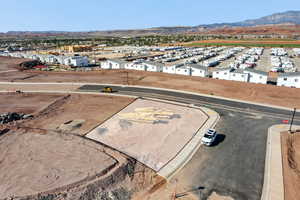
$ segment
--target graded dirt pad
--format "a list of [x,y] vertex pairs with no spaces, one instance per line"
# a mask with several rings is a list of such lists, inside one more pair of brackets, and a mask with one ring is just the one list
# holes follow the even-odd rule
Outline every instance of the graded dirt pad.
[[4,57],[0,56],[0,72],[3,71],[13,70],[16,69],[17,66],[21,63],[27,61],[29,61],[29,59],[22,59],[18,58]]
[[24,132],[20,131],[7,134],[1,137],[0,144],[0,193],[0,198],[12,196],[23,196],[51,190],[85,179],[85,178],[99,174],[115,165],[117,161],[113,158],[103,152],[103,147],[92,142],[84,140],[77,136],[59,134],[55,133],[39,134],[35,132]]
[[288,132],[281,133],[282,152],[283,166],[284,190],[284,192],[285,200],[299,200],[300,198],[299,187],[300,189],[300,130],[299,132],[292,135],[287,133]]
[[72,133],[75,134],[84,135],[92,129],[103,122],[117,112],[118,112],[132,102],[134,99],[130,98],[113,96],[91,95],[71,94],[73,95],[65,95],[61,98],[57,100],[50,105],[37,115],[34,120],[32,120],[25,125],[36,128],[40,128],[50,130],[55,130],[63,124],[71,122],[73,120],[84,120],[84,122],[81,126],[76,128]]
[[75,91],[81,86],[71,85],[52,84],[37,84],[33,85],[29,84],[23,84],[19,83],[21,84],[13,84],[9,85],[9,84],[6,85],[0,84],[0,91],[12,92],[16,92],[17,90],[24,91],[46,91],[50,92],[65,91]]
[[[123,190],[119,191],[121,186],[126,189],[127,194],[131,190],[141,189],[156,180],[153,171],[138,163],[129,164],[126,156],[119,153],[92,141],[73,134],[67,129],[63,131],[55,127],[66,127],[71,124],[82,123],[82,125],[74,127],[73,132],[82,134],[90,130],[133,101],[133,99],[122,97],[116,97],[93,95],[67,95],[28,93],[24,94],[0,93],[0,111],[5,112],[14,111],[35,113],[34,118],[8,125],[10,131],[0,135],[0,199],[12,196],[18,196],[31,195],[29,199],[42,199],[35,196],[41,193],[46,196],[44,199],[66,199],[71,200],[78,199],[85,200],[98,195],[107,196],[108,193],[102,191],[114,191],[113,195],[119,195]],[[126,181],[126,185],[122,186],[122,181]]]
[[33,114],[37,113],[46,107],[50,104],[58,99],[59,99],[65,95],[55,94],[31,94],[25,93],[21,94],[13,93],[0,93],[0,113],[12,112],[16,112],[28,114]]
[[138,99],[88,134],[87,137],[94,140],[99,141],[120,151],[136,159],[147,166],[156,171],[158,171],[170,161],[190,140],[198,130],[206,121],[208,117],[202,110],[183,106],[147,100]]

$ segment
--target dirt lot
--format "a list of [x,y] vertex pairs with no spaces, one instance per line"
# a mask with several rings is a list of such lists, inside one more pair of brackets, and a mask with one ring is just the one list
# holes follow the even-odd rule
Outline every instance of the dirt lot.
[[94,140],[99,141],[105,144],[121,151],[143,163],[152,169],[158,171],[163,167],[180,152],[180,151],[192,138],[203,125],[207,121],[208,117],[202,110],[193,108],[154,101],[138,99],[88,134],[87,137]]
[[287,132],[281,134],[282,147],[283,165],[284,186],[285,200],[296,200],[300,199],[300,195],[299,191],[300,185],[300,129],[299,132],[292,135],[287,133]]
[[54,94],[40,94],[38,95],[25,93],[27,94],[6,93],[0,93],[0,113],[13,112],[19,112],[27,114],[33,114],[37,113],[46,107],[51,103],[56,100],[60,99],[64,95]]
[[21,196],[33,194],[50,190],[74,183],[82,180],[90,176],[102,173],[117,164],[117,160],[108,155],[103,152],[103,147],[94,143],[82,140],[81,138],[69,135],[63,135],[55,133],[39,134],[36,132],[19,131],[7,134],[0,139],[0,158],[1,162],[0,185],[0,198],[12,196]]
[[4,57],[0,56],[0,61],[1,59],[0,66],[0,72],[3,71],[13,70],[17,68],[16,67],[19,63],[23,62],[28,61],[28,59],[12,58],[8,57]]
[[[118,97],[112,97],[92,95],[68,95],[46,94],[11,94],[0,93],[0,112],[19,112],[34,113],[34,119],[22,121],[5,125],[10,131],[0,135],[0,199],[14,195],[15,196],[31,195],[39,193],[39,197],[31,196],[30,199],[43,199],[40,193],[50,195],[52,199],[95,199],[94,197],[101,194],[103,198],[108,195],[120,195],[126,192],[126,195],[131,195],[130,188],[134,191],[155,183],[154,172],[144,166],[134,162],[128,162],[128,157],[102,145],[86,139],[75,133],[84,134],[133,101],[133,99]],[[63,124],[67,121],[80,119],[82,124],[71,127],[70,132],[68,129],[62,130],[55,128],[62,124],[67,127],[69,123]],[[107,193],[110,190],[117,190],[112,194]],[[123,181],[127,181],[125,185]],[[107,192],[103,192],[104,188]]]
[[[184,75],[173,75],[162,73],[137,71],[131,70],[127,72],[129,76],[128,82],[132,85],[138,85],[178,89],[189,91],[215,95],[230,98],[277,105],[293,108],[294,107],[300,107],[300,94],[299,89],[249,83],[245,83],[233,81],[218,80],[205,78],[182,76]],[[31,72],[33,73],[26,72],[27,79],[26,77],[25,80],[23,72],[15,73],[9,73],[4,76],[0,75],[0,81],[6,81],[49,82],[85,82],[125,84],[127,83],[126,72],[125,70],[104,70],[97,72]],[[18,75],[22,79],[16,79]]]

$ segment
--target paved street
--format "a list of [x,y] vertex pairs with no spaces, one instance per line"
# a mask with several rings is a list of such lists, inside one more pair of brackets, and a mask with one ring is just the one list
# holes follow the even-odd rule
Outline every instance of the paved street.
[[201,199],[206,199],[214,191],[222,195],[232,197],[239,200],[256,200],[260,199],[264,175],[265,153],[266,147],[267,131],[268,127],[281,121],[277,119],[269,119],[265,117],[261,118],[255,115],[225,111],[220,109],[215,110],[221,115],[221,119],[217,125],[216,129],[220,135],[219,142],[216,146],[210,147],[201,146],[193,158],[173,179],[177,179],[179,184],[184,186],[187,190],[201,186],[206,187],[202,192]]
[[[216,128],[219,134],[218,140],[218,144],[212,147],[201,146],[200,148],[187,165],[170,180],[170,184],[177,184],[186,191],[200,187],[204,187],[200,194],[197,190],[193,192],[201,199],[207,199],[210,194],[215,191],[219,194],[226,196],[230,196],[235,199],[242,200],[258,200],[261,196],[264,177],[266,147],[267,131],[270,126],[281,123],[283,119],[289,119],[291,111],[244,103],[206,97],[201,97],[190,94],[185,94],[169,91],[162,91],[140,88],[128,88],[114,87],[123,94],[135,94],[138,96],[144,96],[156,98],[169,99],[176,101],[195,104],[197,106],[207,106],[216,111],[220,114],[221,118]],[[86,86],[81,89],[93,89],[100,90],[96,86]],[[295,123],[300,124],[298,117]]]

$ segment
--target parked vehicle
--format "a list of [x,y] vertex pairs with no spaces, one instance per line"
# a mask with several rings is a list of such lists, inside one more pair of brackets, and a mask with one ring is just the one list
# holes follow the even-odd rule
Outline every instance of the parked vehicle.
[[201,143],[207,146],[211,146],[214,142],[216,140],[217,134],[216,130],[212,129],[209,129],[204,135],[201,140]]

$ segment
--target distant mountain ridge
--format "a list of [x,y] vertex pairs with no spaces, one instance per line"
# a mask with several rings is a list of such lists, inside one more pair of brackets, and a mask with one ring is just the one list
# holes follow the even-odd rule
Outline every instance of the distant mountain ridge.
[[285,12],[277,13],[256,19],[251,19],[243,21],[231,23],[223,23],[205,24],[194,26],[188,26],[166,27],[157,27],[144,29],[126,30],[119,30],[97,31],[76,32],[60,31],[10,31],[6,33],[0,33],[0,35],[40,35],[38,36],[47,35],[77,35],[100,36],[136,36],[140,35],[163,34],[174,34],[197,33],[203,33],[211,31],[214,31],[218,29],[227,28],[250,27],[269,25],[278,25],[283,24],[296,25],[300,25],[300,11],[287,11]]
[[293,24],[300,24],[300,11],[287,11],[285,12],[277,13],[259,18],[257,19],[252,19],[239,22],[231,23],[219,23],[203,25],[199,25],[198,27],[202,27],[215,28],[227,26],[235,27],[244,26],[254,26],[265,25],[280,24],[284,24],[288,23]]

